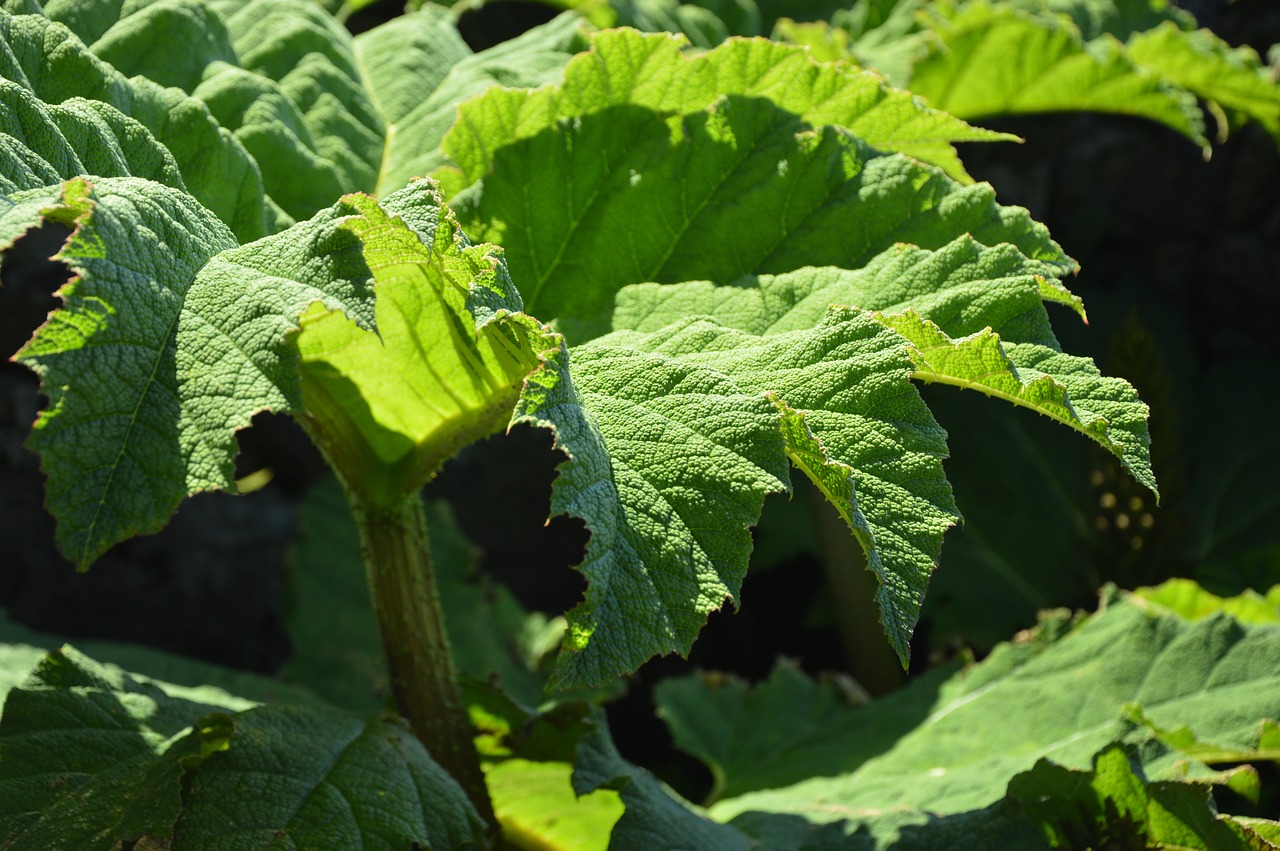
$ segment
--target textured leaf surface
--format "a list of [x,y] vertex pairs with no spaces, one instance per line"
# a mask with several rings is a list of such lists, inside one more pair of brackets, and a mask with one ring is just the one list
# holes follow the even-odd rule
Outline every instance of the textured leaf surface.
[[519,313],[520,299],[508,278],[499,253],[490,246],[470,246],[447,211],[443,214],[433,188],[425,180],[387,198],[385,212],[371,198],[351,196],[351,203],[363,216],[347,225],[361,243],[379,293],[376,305],[377,332],[364,328],[337,310],[315,304],[301,319],[302,330],[292,339],[300,355],[301,386],[308,425],[346,485],[372,504],[395,505],[422,487],[459,448],[505,427],[526,375],[538,364],[540,351],[559,344],[535,321]]
[[909,87],[935,107],[972,120],[998,114],[1088,110],[1139,116],[1165,124],[1204,146],[1203,122],[1193,96],[1164,83],[1157,75],[1142,72],[1114,38],[1104,35],[1086,45],[1074,27],[1042,16],[1030,16],[1012,9],[971,2],[934,27],[942,46],[913,67]]
[[172,699],[156,684],[139,682],[116,667],[99,665],[69,647],[46,656],[22,685],[9,692],[0,721],[0,762],[5,766],[0,782],[0,834],[18,847],[112,849],[120,839],[133,840],[145,835],[168,837],[179,810],[182,767],[177,759],[161,760],[159,756],[172,748],[175,756],[191,754],[193,744],[180,738],[190,723],[208,711],[243,709],[249,704],[213,689],[202,690],[203,703]]
[[45,15],[70,27],[97,55],[127,76],[139,76],[183,90],[208,106],[214,117],[247,149],[259,166],[267,195],[292,220],[307,219],[349,191],[373,191],[383,136],[382,119],[373,108],[356,68],[350,34],[317,4],[292,0],[234,0],[227,2],[156,0],[137,4],[55,2],[43,6]]
[[1092,771],[1074,771],[1042,760],[1030,771],[1015,777],[1009,787],[1009,797],[1040,825],[1055,847],[1119,843],[1133,846],[1221,851],[1274,848],[1253,830],[1215,812],[1208,785],[1177,782],[1147,782],[1134,755],[1114,744],[1094,756]]
[[[1138,703],[1157,725],[1188,726],[1201,739],[1231,746],[1256,746],[1259,720],[1280,712],[1280,631],[1273,625],[1243,625],[1222,614],[1192,624],[1173,615],[1155,616],[1121,599],[1071,631],[1042,629],[1038,640],[1002,646],[985,661],[949,678],[931,676],[897,694],[843,713],[745,776],[773,787],[722,801],[711,810],[721,820],[752,810],[799,814],[815,822],[857,817],[858,812],[897,807],[919,808],[940,814],[974,811],[999,800],[1009,779],[1044,757],[1068,768],[1088,768],[1092,756],[1111,742],[1131,735],[1139,744],[1150,740],[1128,722],[1127,704]],[[695,679],[665,685],[662,706],[684,748],[737,764],[757,746],[753,740],[708,738],[696,713],[710,714],[714,694]],[[1178,754],[1157,743],[1141,746],[1144,771],[1153,779],[1178,778]],[[751,707],[788,706],[783,694],[757,696]],[[761,689],[783,691],[788,681],[774,679]],[[758,710],[752,717],[753,727],[765,724]],[[809,705],[808,691],[790,690]]]
[[[79,174],[144,177],[189,190],[205,206],[214,212],[243,242],[258,238],[274,228],[274,216],[268,215],[260,170],[243,146],[221,127],[202,102],[142,78],[129,79],[93,55],[71,31],[38,15],[13,15],[0,11],[0,76],[5,79],[6,102],[12,103],[4,130],[53,166],[40,183],[18,178],[11,160],[3,171],[16,189],[46,186]],[[72,100],[64,109],[50,112],[62,138],[36,128],[28,100],[16,105],[11,88],[25,88],[40,101],[53,106]],[[146,127],[171,155],[183,178],[175,183],[164,167],[146,166],[166,159],[164,150],[153,151],[146,135],[130,129],[131,122],[113,116],[104,103]],[[115,147],[109,135],[120,137],[118,147],[126,156],[127,168],[112,164]],[[22,132],[14,132],[12,121],[19,120]],[[75,160],[67,157],[68,146],[77,154]],[[113,129],[108,136],[101,135],[103,126]],[[74,10],[76,4],[61,4]]]
[[140,839],[193,843],[203,848],[267,848],[286,836],[290,847],[356,847],[398,849],[413,845],[452,848],[479,838],[482,825],[459,788],[430,758],[402,722],[389,716],[363,721],[327,708],[258,706],[210,687],[191,689],[138,680],[114,666],[98,664],[69,647],[47,655],[23,684],[9,693],[0,724],[0,756],[6,768],[0,786],[0,833],[19,847],[109,849]]
[[778,276],[748,276],[723,287],[706,282],[666,285],[642,284],[621,289],[609,324],[616,328],[654,329],[685,316],[703,314],[754,333],[773,334],[817,324],[830,304],[845,304],[875,311],[883,322],[910,342],[915,378],[979,390],[1032,409],[1080,431],[1120,457],[1138,480],[1153,490],[1156,484],[1150,470],[1147,410],[1127,381],[1101,376],[1090,360],[1060,352],[1043,301],[1061,303],[1084,315],[1079,300],[1011,246],[985,247],[964,236],[934,252],[902,244],[885,251],[860,270],[804,269]]
[[984,243],[1014,242],[1029,256],[1068,270],[1073,265],[1023,211],[997,207],[987,186],[962,186],[906,157],[881,155],[853,136],[858,133],[871,144],[895,148],[892,133],[914,121],[938,120],[870,77],[814,63],[798,50],[762,41],[732,42],[695,60],[682,57],[671,38],[622,31],[597,35],[592,52],[576,58],[566,70],[564,86],[528,92],[494,90],[465,105],[444,146],[463,174],[460,179],[441,171],[446,186],[470,186],[455,201],[461,222],[475,237],[502,243],[529,310],[544,319],[591,318],[624,284],[708,279],[726,283],[748,273],[780,272],[815,263],[857,268],[898,240],[937,247],[968,231]]
[[233,484],[234,432],[261,409],[292,410],[299,404],[297,381],[284,337],[308,303],[319,300],[371,323],[369,273],[359,253],[358,242],[342,221],[354,211],[342,203],[288,232],[237,248],[230,232],[187,194],[138,179],[120,178],[17,193],[0,220],[0,234],[7,245],[43,217],[78,226],[59,256],[79,275],[61,291],[65,302],[16,357],[39,372],[50,403],[36,424],[29,445],[41,454],[50,481],[45,502],[58,521],[57,541],[65,554],[83,567],[122,538],[160,528],[185,495],[204,490],[228,488]]
[[231,716],[214,716],[203,721],[199,731],[204,749],[217,749],[190,779],[183,812],[174,829],[174,844],[211,849],[332,848],[402,849],[411,846],[454,848],[480,839],[484,825],[456,783],[433,761],[401,720],[387,715],[365,721],[334,711],[265,705]]
[[518,417],[557,429],[558,443],[572,457],[554,486],[552,510],[583,516],[592,535],[582,569],[590,581],[586,601],[570,613],[570,642],[556,674],[562,683],[595,683],[632,668],[654,653],[686,652],[707,613],[738,592],[751,543],[746,528],[757,520],[764,494],[786,488],[788,458],[823,486],[868,550],[870,566],[879,579],[882,622],[897,652],[906,659],[907,643],[945,529],[953,522],[954,510],[939,459],[946,453],[943,435],[911,385],[901,338],[859,311],[835,309],[817,328],[764,338],[694,318],[654,333],[619,332],[571,350],[572,386],[564,374],[543,376],[544,386],[524,397]]
[[473,53],[458,32],[452,14],[430,4],[355,37],[355,55],[364,81],[387,127],[375,193],[380,197],[441,165],[445,158],[439,144],[457,116],[457,104],[493,86],[534,86],[558,81],[570,56],[583,47],[578,19],[570,13],[479,53]]
[[1227,113],[1230,126],[1219,126],[1219,136],[1224,139],[1230,130],[1247,119],[1255,121],[1280,142],[1280,88],[1252,49],[1246,47],[1234,49],[1207,30],[1186,32],[1170,21],[1158,27],[1135,35],[1127,43],[1128,54],[1138,65],[1216,105]]
[[[134,4],[54,2],[44,5],[43,14],[73,30],[99,60],[104,60],[155,97],[168,85],[194,96],[184,101],[208,111],[225,130],[219,131],[262,176],[271,217],[285,223],[308,218],[346,192],[369,191],[384,197],[440,163],[439,144],[461,101],[492,85],[536,85],[557,79],[570,54],[580,47],[576,18],[568,14],[515,40],[475,55],[465,46],[450,13],[434,5],[394,19],[355,39],[321,6],[304,0],[168,0]],[[191,157],[201,188],[215,189],[227,172]],[[162,96],[172,101],[179,93],[172,90]],[[246,240],[262,233],[240,234]]]

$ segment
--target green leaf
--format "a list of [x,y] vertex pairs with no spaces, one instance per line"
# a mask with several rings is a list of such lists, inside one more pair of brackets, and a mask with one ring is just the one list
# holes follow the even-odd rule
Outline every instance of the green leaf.
[[302,847],[406,848],[414,844],[451,848],[479,839],[484,827],[459,788],[433,761],[401,721],[387,715],[365,721],[322,707],[258,706],[210,687],[195,690],[139,680],[113,666],[99,664],[68,647],[47,655],[23,684],[9,693],[0,722],[0,757],[6,769],[0,781],[0,834],[18,847],[111,849],[135,840],[164,841],[204,848],[264,848],[285,834]]
[[[499,250],[487,245],[471,246],[425,180],[385,199],[386,212],[371,199],[348,196],[364,217],[348,225],[361,243],[378,291],[376,332],[346,317],[338,308],[314,305],[301,318],[302,329],[292,340],[298,352],[306,424],[347,486],[370,504],[395,505],[421,488],[458,449],[506,426],[525,377],[539,362],[542,352],[558,344],[558,338],[520,311],[520,300],[506,273]],[[391,217],[402,213],[409,221]]]
[[46,503],[58,522],[57,541],[64,554],[83,567],[124,537],[159,529],[187,494],[233,486],[234,432],[260,410],[295,410],[300,403],[296,376],[284,337],[306,305],[317,300],[371,323],[369,273],[346,221],[355,210],[344,202],[282,234],[237,248],[230,232],[188,194],[136,179],[71,180],[63,186],[17,193],[0,218],[0,239],[7,245],[43,218],[77,226],[59,256],[79,275],[61,291],[65,304],[15,357],[38,372],[50,404],[41,414],[28,445],[41,454],[49,482]]
[[617,792],[609,788],[601,788],[579,796],[571,782],[573,766],[566,762],[545,762],[511,758],[486,769],[485,781],[494,802],[494,808],[507,841],[517,847],[602,851],[614,847],[609,840],[611,832],[625,811]]
[[569,613],[570,636],[553,683],[595,684],[633,668],[655,653],[686,652],[708,613],[739,590],[751,541],[745,528],[758,518],[764,494],[787,488],[787,459],[799,465],[826,491],[866,549],[881,586],[877,598],[891,643],[903,659],[944,531],[956,515],[939,459],[946,453],[942,434],[912,386],[901,338],[859,311],[835,308],[818,328],[760,337],[696,318],[653,333],[619,332],[574,348],[568,355],[572,383],[564,372],[535,374],[516,417],[556,429],[558,445],[571,456],[553,487],[552,511],[582,516],[592,534],[582,569],[590,583],[585,602]]
[[1198,620],[1223,611],[1243,623],[1271,623],[1280,622],[1280,585],[1275,586],[1264,596],[1249,588],[1232,598],[1222,598],[1202,588],[1193,581],[1186,579],[1172,579],[1156,587],[1140,588],[1134,591],[1134,600],[1147,602],[1156,611],[1173,613],[1189,620]]
[[1176,782],[1147,782],[1136,756],[1119,745],[1108,746],[1094,757],[1092,771],[1073,771],[1041,759],[1033,769],[1012,779],[1008,796],[1040,825],[1054,846],[1088,847],[1111,846],[1245,851],[1270,847],[1252,830],[1215,811],[1209,786]]
[[717,823],[670,791],[647,771],[622,759],[602,720],[592,734],[584,737],[578,747],[572,780],[574,790],[581,796],[602,789],[614,789],[620,794],[625,810],[613,829],[608,847],[614,851],[638,851],[655,848],[696,848],[708,851],[744,851],[751,846],[747,837],[733,827]]
[[459,103],[493,86],[533,86],[559,81],[568,58],[583,47],[578,17],[566,13],[548,23],[479,53],[472,53],[458,32],[453,15],[439,7],[428,5],[357,36],[353,45],[364,82],[387,126],[375,194],[380,197],[441,165],[446,160],[439,146],[454,121]]
[[[279,680],[225,667],[140,645],[103,640],[76,640],[79,651],[103,663],[125,669],[134,680],[160,683],[168,695],[180,698],[223,705],[225,698],[208,696],[219,692],[258,702],[284,702],[307,705],[319,703],[316,695],[304,689],[286,684]],[[57,649],[66,643],[66,638],[30,630],[0,614],[0,704],[11,688],[20,684],[46,653]]]
[[[119,840],[135,840],[143,836],[168,837],[180,808],[181,757],[200,753],[184,735],[189,723],[209,711],[244,708],[249,704],[211,689],[203,689],[204,704],[170,698],[159,685],[138,681],[114,666],[101,666],[69,647],[46,655],[23,684],[9,692],[0,721],[0,761],[5,769],[0,781],[0,834],[18,847],[43,848],[112,849]],[[171,750],[175,758],[162,761],[159,756]]]
[[1089,359],[1066,355],[1054,347],[1030,343],[1002,345],[999,335],[987,329],[953,341],[931,321],[912,311],[896,316],[875,316],[910,341],[915,377],[927,383],[939,382],[967,389],[975,389],[1045,415],[1084,434],[1115,454],[1138,480],[1154,492],[1157,484],[1150,468],[1149,437],[1146,425],[1148,410],[1127,381],[1103,378]]
[[1280,143],[1280,87],[1268,72],[1255,51],[1247,47],[1233,49],[1206,29],[1188,33],[1169,21],[1158,27],[1135,35],[1127,43],[1128,53],[1136,64],[1191,92],[1227,113],[1228,121],[1219,125],[1219,141],[1224,141],[1231,129],[1247,120],[1254,120]]
[[1042,301],[1065,304],[1084,316],[1080,300],[1009,245],[986,248],[966,235],[933,252],[902,244],[885,251],[859,270],[805,269],[777,276],[749,276],[722,287],[703,281],[672,285],[643,284],[623,288],[616,297],[613,313],[606,321],[616,328],[652,329],[692,314],[708,314],[734,327],[761,333],[779,333],[816,324],[830,304],[848,304],[875,311],[878,319],[908,340],[916,379],[979,390],[1044,414],[1077,430],[1117,455],[1144,485],[1156,490],[1150,467],[1147,410],[1128,383],[1100,375],[1090,360],[1061,353]]
[[295,221],[309,218],[348,191],[372,191],[383,134],[382,121],[371,104],[355,65],[350,34],[316,3],[293,0],[233,0],[229,2],[166,1],[136,4],[53,2],[44,7],[45,15],[70,27],[99,56],[127,76],[141,76],[184,91],[206,104],[216,119],[240,141],[258,163],[268,196]]
[[[66,109],[52,111],[64,135],[63,140],[34,128],[30,102],[22,98],[27,116],[18,132],[10,122],[0,129],[55,165],[53,171],[42,174],[42,184],[17,178],[12,165],[5,165],[4,174],[21,189],[36,188],[86,173],[107,177],[135,176],[153,179],[178,188],[187,188],[205,206],[214,212],[243,242],[255,239],[274,229],[263,194],[262,177],[249,153],[217,123],[204,103],[141,78],[129,79],[95,57],[67,28],[35,15],[12,15],[0,11],[0,76],[12,83],[5,85],[7,103],[16,96],[9,86],[25,88],[48,105],[66,104]],[[145,126],[172,156],[183,177],[177,183],[168,175],[168,166],[145,166],[146,161],[167,161],[164,149],[151,151],[149,138],[129,121],[115,116],[103,103]],[[119,145],[129,164],[125,167],[111,165],[113,143],[99,132],[89,137],[94,125],[104,123],[125,139]],[[70,142],[80,163],[59,152]],[[23,116],[20,111],[5,121]]]
[[908,86],[932,106],[969,120],[1004,114],[1086,110],[1137,116],[1160,122],[1204,147],[1203,121],[1193,96],[1152,73],[1144,71],[1113,36],[1103,35],[1086,43],[1070,22],[1051,16],[1031,15],[1006,6],[995,6],[975,1],[962,4],[953,13],[946,11],[929,27],[939,40],[938,46],[914,66]]
[[202,748],[212,751],[188,781],[183,811],[173,830],[174,845],[214,849],[268,848],[285,836],[297,847],[400,849],[409,847],[454,848],[480,840],[485,827],[460,788],[429,756],[401,719],[387,714],[365,721],[331,710],[264,705],[232,716],[216,715],[203,720],[198,730]]
[[[1073,629],[1050,629],[996,649],[985,661],[948,677],[945,670],[867,706],[849,709],[796,740],[772,752],[765,765],[751,766],[749,754],[761,752],[754,737],[709,738],[697,714],[709,715],[733,694],[713,693],[696,680],[677,681],[660,692],[661,708],[685,748],[718,760],[727,788],[759,788],[718,802],[710,813],[723,821],[749,811],[795,814],[811,821],[860,820],[857,814],[896,808],[922,810],[942,816],[980,810],[1000,800],[1010,778],[1045,757],[1066,768],[1088,768],[1094,754],[1126,736],[1139,744],[1144,771],[1154,780],[1182,778],[1186,760],[1132,726],[1129,703],[1138,703],[1156,725],[1189,727],[1200,740],[1240,749],[1257,743],[1259,719],[1278,717],[1280,702],[1280,627],[1240,624],[1224,614],[1192,623],[1175,616],[1154,614],[1122,598]],[[812,686],[775,676],[738,712],[751,712],[751,729],[767,728],[766,707],[780,728],[813,703]],[[727,765],[750,767],[750,773],[731,776]]]
[[[708,671],[693,678],[668,678],[657,684],[654,693],[659,715],[666,723],[677,747],[704,762],[714,777],[707,803],[786,783],[786,774],[780,780],[769,777],[780,757],[784,758],[800,742],[817,735],[848,711],[850,704],[834,683],[813,681],[792,661],[780,658],[767,679],[753,688],[739,678]],[[782,716],[788,719],[784,725],[777,722]]]
[[819,66],[795,49],[764,42],[733,42],[695,59],[682,58],[671,38],[624,32],[597,35],[592,52],[569,64],[564,86],[527,92],[494,90],[466,105],[444,145],[470,187],[453,203],[463,225],[480,238],[501,242],[530,311],[546,319],[588,321],[588,328],[574,328],[574,340],[602,329],[590,325],[621,285],[651,281],[666,283],[705,279],[726,283],[748,273],[773,273],[822,263],[856,269],[900,240],[936,248],[967,232],[984,243],[1012,242],[1028,256],[1065,271],[1075,266],[1024,211],[995,206],[989,187],[959,185],[905,157],[878,154],[852,135],[892,148],[898,128],[915,138],[938,118],[870,76],[854,74],[841,66]]

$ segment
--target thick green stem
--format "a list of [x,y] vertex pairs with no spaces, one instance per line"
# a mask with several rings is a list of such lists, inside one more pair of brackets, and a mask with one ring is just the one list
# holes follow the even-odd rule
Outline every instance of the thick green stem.
[[421,498],[415,494],[395,507],[361,504],[352,497],[352,508],[360,533],[369,582],[396,705],[431,755],[461,786],[496,838],[497,823],[473,742],[473,730],[458,687],[431,563],[426,518]]

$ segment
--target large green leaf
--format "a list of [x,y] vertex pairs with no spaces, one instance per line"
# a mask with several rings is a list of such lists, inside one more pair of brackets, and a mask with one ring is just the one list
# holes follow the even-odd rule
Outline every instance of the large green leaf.
[[[129,79],[91,54],[81,41],[63,26],[36,15],[14,15],[0,11],[0,75],[5,81],[6,101],[13,105],[2,130],[54,166],[53,173],[41,173],[42,182],[21,178],[12,161],[5,166],[6,190],[34,188],[59,182],[51,177],[68,178],[87,173],[107,177],[135,175],[189,190],[243,241],[255,239],[274,229],[274,216],[269,214],[263,192],[262,175],[247,151],[214,120],[205,104],[174,89],[166,89],[144,78]],[[62,109],[48,112],[63,134],[61,139],[37,128],[29,98],[16,103],[18,88],[23,88],[50,106],[74,100]],[[112,107],[150,130],[155,140],[134,129],[115,145],[93,126],[107,124],[117,136],[132,123],[113,116]],[[143,165],[149,160],[165,160],[166,148],[183,175],[178,183]],[[112,148],[124,151],[129,168],[110,167]],[[75,150],[79,163],[61,153],[69,143]],[[164,147],[150,151],[155,141]]]
[[399,17],[356,37],[353,47],[364,80],[387,127],[375,192],[379,197],[436,168],[445,160],[439,144],[456,118],[457,104],[493,86],[532,86],[559,81],[566,61],[583,46],[577,17],[568,14],[477,54],[472,52],[459,35],[451,13],[429,4],[419,10]]
[[1165,83],[1159,76],[1142,71],[1115,38],[1105,34],[1086,44],[1071,23],[976,1],[962,4],[954,14],[943,17],[932,26],[942,45],[914,66],[909,86],[935,107],[972,120],[1000,114],[1088,110],[1138,116],[1163,123],[1204,146],[1203,122],[1193,95]]
[[558,346],[558,339],[521,312],[519,297],[506,274],[499,251],[488,245],[470,246],[427,182],[421,181],[387,198],[385,211],[369,197],[351,197],[351,203],[363,216],[347,225],[362,243],[377,289],[376,332],[330,307],[314,304],[301,319],[301,330],[292,340],[298,352],[306,425],[349,489],[372,504],[393,505],[418,491],[459,448],[502,429],[507,423],[526,374],[539,363],[539,352]]
[[[1188,726],[1198,738],[1243,750],[1257,747],[1259,720],[1280,714],[1280,630],[1273,624],[1243,625],[1222,614],[1192,623],[1172,615],[1153,614],[1123,599],[1112,599],[1101,612],[1075,628],[1047,627],[1029,641],[1001,646],[985,661],[940,683],[938,676],[868,706],[827,713],[810,733],[768,751],[768,761],[752,763],[746,756],[762,747],[754,738],[704,734],[712,706],[734,696],[721,697],[698,680],[671,681],[660,689],[660,703],[682,746],[719,764],[726,787],[740,790],[711,809],[712,815],[726,820],[748,811],[798,814],[811,821],[858,820],[857,813],[896,807],[916,808],[941,815],[979,810],[1001,799],[1009,779],[1044,757],[1066,768],[1089,768],[1093,755],[1115,740],[1129,739],[1138,745],[1143,769],[1152,779],[1178,779],[1185,770],[1185,756],[1164,746],[1145,726],[1131,723],[1132,703],[1140,704],[1150,722],[1163,727]],[[795,687],[795,678],[774,678],[740,711],[751,711],[751,726],[765,726],[764,709],[788,718],[789,707],[811,705],[810,686]],[[750,766],[751,774],[729,775],[725,766]]]
[[535,374],[517,416],[556,429],[558,443],[571,457],[554,486],[552,510],[582,516],[592,534],[582,569],[590,581],[586,601],[570,613],[570,639],[557,671],[557,682],[593,684],[630,669],[657,652],[687,651],[707,613],[738,592],[751,542],[746,527],[757,520],[765,494],[787,488],[787,461],[797,464],[821,486],[864,545],[881,586],[877,596],[888,638],[902,658],[945,530],[955,520],[949,487],[941,472],[944,436],[913,389],[902,339],[859,310],[834,309],[817,328],[761,337],[701,319],[686,320],[654,333],[619,332],[574,348],[567,354],[571,372]]
[[370,274],[347,222],[355,211],[345,201],[285,233],[240,248],[224,226],[187,194],[137,178],[85,180],[15,194],[0,218],[0,233],[6,246],[44,217],[77,227],[59,255],[79,276],[61,291],[65,302],[16,357],[40,373],[50,403],[36,424],[29,445],[42,455],[49,482],[47,505],[58,520],[58,546],[83,567],[121,538],[160,528],[185,495],[233,485],[234,432],[263,409],[292,410],[300,404],[298,382],[284,336],[313,300],[346,310],[368,326],[372,321]]
[[1225,122],[1220,117],[1219,136],[1224,139],[1230,131],[1247,120],[1255,121],[1280,143],[1280,86],[1252,48],[1233,48],[1207,30],[1186,32],[1170,21],[1160,26],[1134,35],[1127,44],[1128,52],[1135,63],[1165,80],[1191,92],[1225,114]]
[[0,833],[8,846],[110,849],[120,840],[135,840],[145,835],[168,837],[179,812],[182,768],[179,758],[161,761],[158,756],[172,749],[176,758],[200,752],[182,737],[193,720],[209,712],[245,709],[249,704],[213,689],[204,689],[201,702],[172,699],[157,684],[140,682],[113,666],[101,666],[69,647],[45,656],[29,678],[8,694],[0,724],[0,763],[5,767],[0,782]]
[[479,841],[485,827],[455,782],[430,757],[401,719],[387,714],[365,721],[336,711],[265,705],[231,716],[217,715],[203,719],[198,729],[203,751],[214,751],[185,782],[184,807],[173,833],[175,845],[232,851],[276,847],[283,835],[297,848],[361,848],[391,851],[408,847],[451,848]]
[[1132,847],[1194,849],[1202,851],[1250,851],[1276,848],[1250,828],[1215,812],[1209,785],[1168,781],[1148,783],[1133,753],[1115,744],[1095,755],[1092,771],[1072,771],[1043,759],[1030,771],[1016,776],[1009,786],[1009,795],[1042,829],[1055,847],[1095,847],[1103,843]]
[[547,320],[593,319],[622,285],[648,281],[733,280],[745,274],[789,271],[809,264],[858,268],[899,240],[936,248],[967,232],[984,243],[1012,242],[1028,256],[1065,270],[1075,266],[1024,211],[995,205],[989,186],[962,186],[906,157],[879,154],[867,144],[929,155],[904,141],[957,139],[970,133],[884,85],[873,75],[857,74],[840,65],[819,65],[796,49],[761,41],[732,42],[697,58],[684,58],[672,38],[621,31],[596,35],[592,51],[569,64],[563,86],[529,92],[493,90],[464,106],[444,145],[462,175],[442,174],[446,186],[470,186],[454,201],[460,220],[475,237],[502,243],[529,310]]
[[430,758],[400,720],[385,716],[364,721],[330,709],[254,705],[214,689],[176,690],[164,683],[140,682],[117,668],[96,663],[71,648],[49,654],[24,683],[9,693],[0,722],[0,757],[6,770],[0,781],[0,831],[9,847],[108,849],[143,839],[206,848],[268,848],[286,835],[300,847],[354,847],[400,849],[414,845],[451,848],[479,839],[483,825],[459,788]]
[[1126,381],[1101,376],[1090,360],[1061,353],[1042,302],[1058,302],[1083,313],[1079,300],[1010,245],[987,248],[966,235],[933,252],[901,244],[882,253],[860,270],[806,268],[782,275],[749,276],[722,287],[703,281],[672,285],[640,284],[619,290],[609,324],[616,328],[654,329],[685,316],[703,314],[754,333],[773,334],[817,324],[830,304],[848,304],[877,312],[878,319],[908,340],[916,379],[974,389],[1033,410],[1076,429],[1118,456],[1143,485],[1156,489],[1150,467],[1147,410]]
[[98,56],[123,73],[181,89],[202,102],[251,154],[261,170],[265,191],[290,220],[305,220],[349,191],[372,191],[383,137],[382,120],[373,108],[356,68],[349,34],[317,4],[295,0],[236,0],[220,3],[191,0],[150,0],[138,3],[81,3],[56,0],[43,6],[44,15],[69,27]]
[[[205,107],[233,136],[241,156],[247,150],[261,171],[273,217],[284,224],[308,218],[346,192],[365,191],[388,195],[440,163],[439,141],[453,119],[457,103],[491,85],[537,85],[557,78],[569,55],[578,48],[577,19],[568,15],[501,46],[474,55],[463,42],[450,13],[430,4],[353,39],[334,17],[310,0],[150,0],[136,4],[51,1],[43,6],[43,15],[70,28],[97,58],[111,64],[149,94]],[[191,154],[189,183],[216,191],[228,172]],[[137,116],[157,133],[166,126]],[[232,228],[245,240],[261,235]],[[10,0],[11,11],[22,10],[22,3]],[[178,89],[194,97],[180,99]]]

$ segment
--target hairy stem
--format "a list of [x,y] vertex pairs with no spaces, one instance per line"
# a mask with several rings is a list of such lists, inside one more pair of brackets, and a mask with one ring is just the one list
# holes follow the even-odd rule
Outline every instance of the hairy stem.
[[433,757],[461,786],[480,815],[489,825],[496,841],[497,823],[473,742],[473,733],[466,708],[461,698],[445,628],[429,552],[426,519],[422,500],[416,493],[394,507],[365,504],[351,497],[353,514],[359,528],[370,587],[397,708]]

